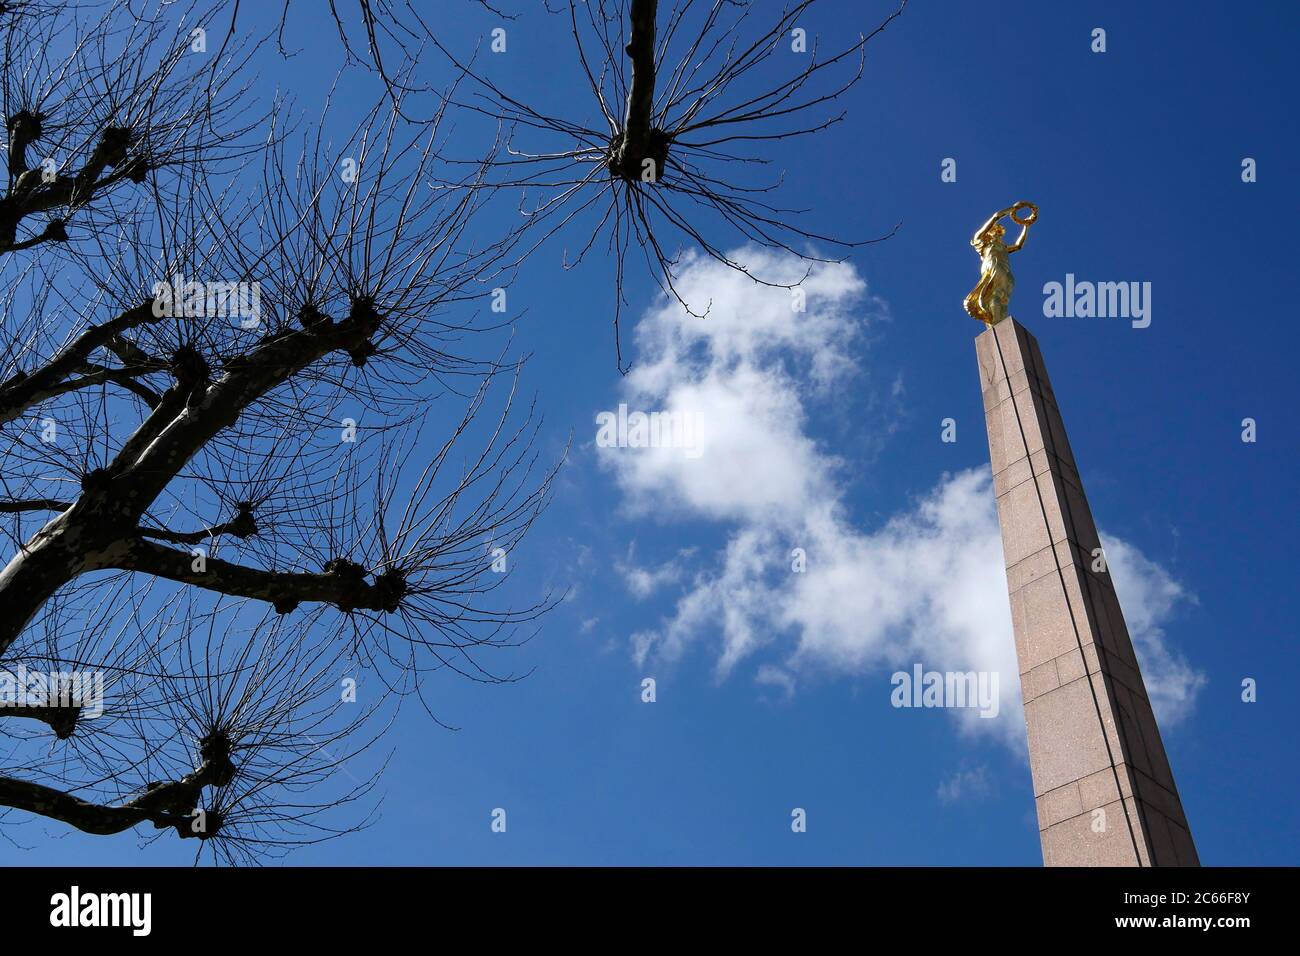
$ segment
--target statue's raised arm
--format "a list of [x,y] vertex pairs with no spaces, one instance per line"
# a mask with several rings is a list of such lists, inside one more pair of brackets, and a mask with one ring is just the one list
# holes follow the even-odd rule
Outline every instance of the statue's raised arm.
[[999,220],[1010,215],[1016,209],[1015,205],[1000,210],[992,215],[975,233],[971,241],[971,245],[978,248],[987,241],[987,237],[995,225],[999,224]]
[[[1008,247],[1008,252],[1014,252],[1022,248],[1030,226],[1037,220],[1038,208],[1035,204],[1025,201],[1019,201],[1011,207],[1009,214],[1011,219],[1022,227],[1020,235],[1015,242]],[[1017,216],[1016,213],[1024,209],[1030,210],[1023,218]]]

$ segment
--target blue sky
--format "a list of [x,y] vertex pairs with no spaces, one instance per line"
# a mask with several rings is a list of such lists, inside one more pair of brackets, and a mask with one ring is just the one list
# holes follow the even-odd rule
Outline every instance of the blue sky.
[[[1285,94],[1300,13],[1289,4],[1003,3],[917,3],[869,46],[865,77],[847,96],[848,119],[816,139],[773,147],[792,204],[806,206],[809,229],[859,238],[900,231],[817,274],[799,327],[774,324],[783,291],[756,291],[704,264],[687,273],[718,310],[702,321],[667,306],[643,268],[628,279],[624,348],[636,369],[625,379],[614,367],[608,263],[561,270],[562,248],[586,242],[580,231],[539,250],[510,289],[511,311],[524,311],[512,348],[531,355],[523,381],[546,415],[540,447],[553,457],[574,440],[553,504],[515,555],[510,590],[521,603],[549,586],[570,594],[506,665],[528,679],[498,687],[441,678],[431,688],[444,729],[409,708],[394,729],[379,818],[366,832],[295,852],[297,864],[767,864],[1036,865],[1041,863],[1029,772],[1013,709],[988,722],[889,706],[894,665],[969,666],[1010,652],[988,467],[973,339],[980,329],[960,307],[979,268],[968,237],[991,211],[1025,197],[1042,210],[1016,266],[1013,312],[1040,340],[1095,516],[1108,538],[1129,626],[1157,658],[1164,740],[1204,864],[1295,864],[1299,837],[1295,624],[1296,329],[1292,296],[1298,135]],[[712,411],[713,446],[692,462],[595,447],[595,416],[624,402],[647,409],[693,395]],[[571,62],[565,23],[531,10],[507,27],[508,52],[487,62],[494,79],[548,103],[589,105]],[[193,849],[168,839],[141,848],[133,835],[93,839],[42,824],[23,831],[31,852],[0,844],[0,860],[31,864],[159,864],[189,861]],[[1041,287],[1070,273],[1083,280],[1151,282],[1151,326],[1139,330],[1123,319],[1044,317]],[[309,116],[322,93],[314,62],[338,52],[327,23],[299,19],[296,60],[267,59],[261,83],[292,88]],[[876,25],[893,7],[863,0],[823,0],[806,27],[832,45]],[[447,47],[465,51],[499,21],[465,3],[437,25]],[[818,577],[797,584],[779,569],[806,539]],[[362,108],[375,89],[360,79],[342,89],[342,110]],[[1258,160],[1258,182],[1242,183],[1242,158]],[[1258,703],[1240,701],[1246,677],[1259,681]],[[657,702],[641,703],[642,678],[657,680]],[[506,808],[507,833],[490,832],[490,813]],[[790,832],[794,807],[807,810],[807,833]],[[940,441],[940,420],[956,419],[957,442]],[[1258,442],[1241,442],[1244,417],[1257,419]],[[1106,53],[1090,51],[1095,27],[1106,29]],[[956,182],[940,181],[944,159],[956,160]]]

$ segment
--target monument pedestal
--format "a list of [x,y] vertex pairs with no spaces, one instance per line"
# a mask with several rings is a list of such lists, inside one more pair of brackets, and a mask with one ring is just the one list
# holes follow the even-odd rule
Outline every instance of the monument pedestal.
[[1157,866],[1200,864],[1100,544],[1043,360],[1035,338],[1012,319],[1004,319],[976,338],[995,491],[1001,528],[1044,864],[1050,866]]

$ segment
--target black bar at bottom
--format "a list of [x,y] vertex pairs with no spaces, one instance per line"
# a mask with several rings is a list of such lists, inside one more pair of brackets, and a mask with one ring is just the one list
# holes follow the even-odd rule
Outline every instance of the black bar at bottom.
[[7,951],[26,938],[77,936],[78,942],[146,937],[159,940],[264,946],[267,941],[376,942],[419,932],[433,947],[482,932],[483,944],[636,940],[672,945],[706,934],[738,940],[810,939],[845,930],[858,941],[900,932],[921,942],[1005,943],[1009,938],[1070,941],[1099,935],[1179,940],[1194,934],[1221,942],[1255,929],[1282,931],[1294,925],[1296,869],[1207,868],[1182,870],[1082,869],[569,869],[307,868],[278,867],[261,869],[13,868],[0,871],[0,897]]

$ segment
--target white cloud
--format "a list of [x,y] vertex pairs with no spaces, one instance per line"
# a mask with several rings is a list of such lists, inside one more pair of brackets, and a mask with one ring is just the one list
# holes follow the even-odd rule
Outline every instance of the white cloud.
[[695,549],[691,548],[681,550],[677,557],[655,568],[642,567],[635,563],[635,541],[629,545],[626,559],[615,563],[615,569],[622,576],[629,591],[639,600],[644,600],[660,588],[680,581],[683,573],[683,562],[693,554]]
[[937,796],[942,803],[951,804],[963,799],[968,800],[978,799],[989,794],[991,787],[988,768],[983,764],[973,768],[963,768],[956,771],[946,780],[941,782],[937,790]]
[[795,682],[793,677],[783,669],[770,664],[761,664],[755,676],[755,683],[761,686],[778,688],[782,693],[782,697],[787,700],[793,696],[795,691]]
[[[650,311],[637,325],[638,363],[624,381],[626,402],[634,411],[691,414],[700,429],[698,458],[683,455],[680,449],[597,449],[603,463],[615,470],[633,511],[662,513],[682,510],[723,520],[798,522],[807,500],[832,500],[837,459],[818,449],[805,432],[805,391],[823,391],[853,373],[850,344],[860,332],[861,320],[854,306],[866,287],[849,265],[820,265],[805,282],[806,312],[794,312],[790,291],[761,285],[710,260],[696,260],[683,270],[679,290],[698,313],[709,307],[705,318],[690,315],[673,299]],[[795,260],[761,253],[747,260],[763,275],[775,281],[797,281],[806,269]],[[764,464],[761,473],[749,469],[755,461]]]
[[[710,300],[708,318],[691,317],[675,301],[664,301],[648,312],[636,328],[640,364],[625,381],[624,399],[647,410],[692,410],[703,423],[703,454],[694,459],[666,450],[600,449],[602,463],[613,472],[630,511],[716,522],[727,528],[727,542],[716,562],[691,576],[671,612],[658,626],[632,636],[636,660],[678,661],[695,642],[715,643],[715,675],[721,680],[763,648],[780,662],[760,661],[758,681],[789,690],[818,675],[879,674],[882,695],[889,693],[888,672],[921,662],[927,669],[1000,672],[1000,713],[984,720],[973,710],[954,710],[964,731],[993,731],[1015,747],[1023,739],[1024,726],[995,501],[987,468],[946,475],[924,497],[874,531],[860,531],[848,517],[838,489],[844,485],[845,462],[809,435],[809,397],[820,396],[862,374],[852,350],[864,323],[865,284],[850,265],[817,265],[808,280],[807,312],[792,312],[788,291],[761,286],[709,260],[697,260],[684,270],[680,289],[693,305]],[[1105,548],[1160,719],[1174,722],[1187,714],[1204,679],[1165,643],[1162,623],[1188,595],[1166,572],[1123,541],[1109,538]],[[799,262],[761,253],[763,274],[803,275]],[[791,571],[793,548],[807,552],[806,572]]]
[[1195,603],[1196,597],[1190,594],[1159,565],[1149,560],[1129,543],[1101,534],[1103,549],[1132,641],[1143,671],[1145,686],[1161,725],[1177,723],[1189,714],[1199,691],[1206,682],[1206,677],[1166,644],[1163,624],[1182,602]]

